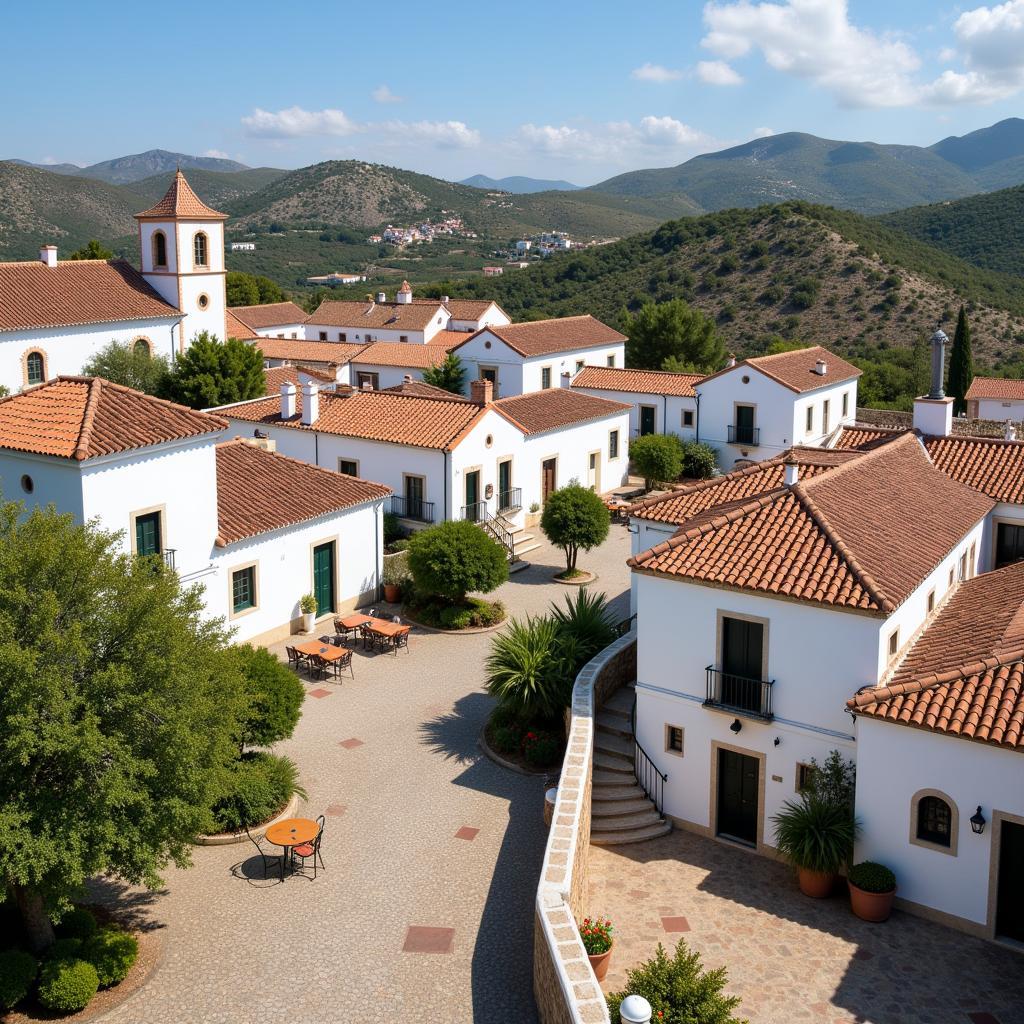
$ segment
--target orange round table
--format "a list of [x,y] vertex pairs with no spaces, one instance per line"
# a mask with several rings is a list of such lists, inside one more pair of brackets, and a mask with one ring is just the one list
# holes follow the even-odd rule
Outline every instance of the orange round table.
[[282,856],[281,875],[283,880],[285,871],[285,862],[289,857],[291,848],[314,840],[320,828],[315,820],[300,818],[293,818],[284,820],[268,828],[265,833],[265,838],[271,843],[282,847],[284,851]]

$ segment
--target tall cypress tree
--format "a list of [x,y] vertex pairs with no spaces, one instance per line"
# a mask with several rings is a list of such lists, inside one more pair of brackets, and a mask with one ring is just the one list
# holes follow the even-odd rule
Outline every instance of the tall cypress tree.
[[971,347],[970,331],[964,308],[961,304],[949,363],[947,393],[954,398],[954,414],[959,415],[966,412],[966,395],[973,378],[973,361]]

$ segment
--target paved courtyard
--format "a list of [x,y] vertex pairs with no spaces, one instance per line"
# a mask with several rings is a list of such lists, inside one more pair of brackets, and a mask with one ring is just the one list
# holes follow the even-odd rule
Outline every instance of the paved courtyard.
[[1024,1020],[1024,955],[897,912],[885,924],[869,924],[852,916],[845,896],[818,901],[801,896],[789,867],[678,829],[665,837],[633,846],[591,849],[589,910],[610,917],[616,927],[616,945],[604,991],[622,990],[627,969],[651,957],[659,940],[670,952],[681,937],[701,954],[707,967],[728,967],[727,992],[743,997],[738,1013],[754,1024],[852,1024],[1021,1024]]
[[[161,929],[163,958],[149,985],[103,1020],[118,1024],[170,1024],[177,1021],[278,1024],[329,1022],[503,1022],[529,1024],[536,1019],[532,996],[532,919],[534,892],[545,842],[542,780],[502,770],[479,752],[476,741],[492,703],[480,687],[490,635],[448,636],[415,631],[407,654],[355,654],[355,679],[309,684],[302,718],[293,738],[276,749],[297,761],[309,799],[299,812],[305,816],[327,815],[322,849],[326,870],[315,880],[264,881],[256,852],[247,845],[196,848],[192,870],[166,872],[167,891],[155,896],[127,892],[141,920]],[[532,553],[533,567],[515,575],[497,594],[514,615],[541,611],[573,590],[551,582],[561,553],[546,546]],[[596,588],[617,597],[617,615],[628,615],[628,533],[616,525],[603,548],[580,557],[580,564],[599,573]]]

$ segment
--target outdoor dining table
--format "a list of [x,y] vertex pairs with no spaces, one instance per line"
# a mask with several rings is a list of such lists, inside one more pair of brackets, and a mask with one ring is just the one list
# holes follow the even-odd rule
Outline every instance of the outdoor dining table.
[[358,634],[363,627],[375,621],[371,616],[359,613],[355,613],[347,616],[335,619],[335,628],[343,631],[346,636],[350,633]]
[[346,649],[330,644],[325,644],[318,640],[296,645],[294,649],[298,652],[311,657],[318,656],[326,661],[331,662],[341,659],[348,653]]
[[383,619],[372,618],[364,625],[364,650],[368,641],[373,644],[376,640],[394,645],[398,637],[410,632],[410,626]]
[[283,848],[281,864],[281,879],[284,880],[285,872],[285,862],[291,858],[291,850],[295,847],[312,841],[316,838],[319,828],[318,823],[314,820],[302,818],[289,818],[267,828],[265,834],[266,841]]

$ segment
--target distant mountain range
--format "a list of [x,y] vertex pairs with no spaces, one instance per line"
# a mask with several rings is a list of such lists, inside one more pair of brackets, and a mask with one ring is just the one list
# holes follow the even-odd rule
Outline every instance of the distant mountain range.
[[523,176],[510,176],[499,179],[495,179],[482,174],[477,174],[458,182],[461,184],[487,190],[504,191],[516,194],[526,194],[545,191],[571,191],[578,190],[582,187],[564,180],[555,180],[539,179]]
[[706,211],[799,199],[867,213],[882,213],[909,206],[959,198],[1024,182],[1024,119],[1011,118],[961,137],[950,137],[927,148],[923,147],[829,140],[794,132],[759,139],[719,152],[701,155],[675,167],[627,172],[593,186],[592,191],[649,198],[686,196]]
[[9,162],[32,166],[54,173],[96,179],[112,184],[129,184],[157,175],[175,171],[179,167],[185,170],[196,169],[220,172],[236,172],[248,170],[247,165],[228,159],[187,155],[154,148],[147,152],[115,158],[84,167],[69,163],[51,164],[33,164],[28,161],[13,158]]

